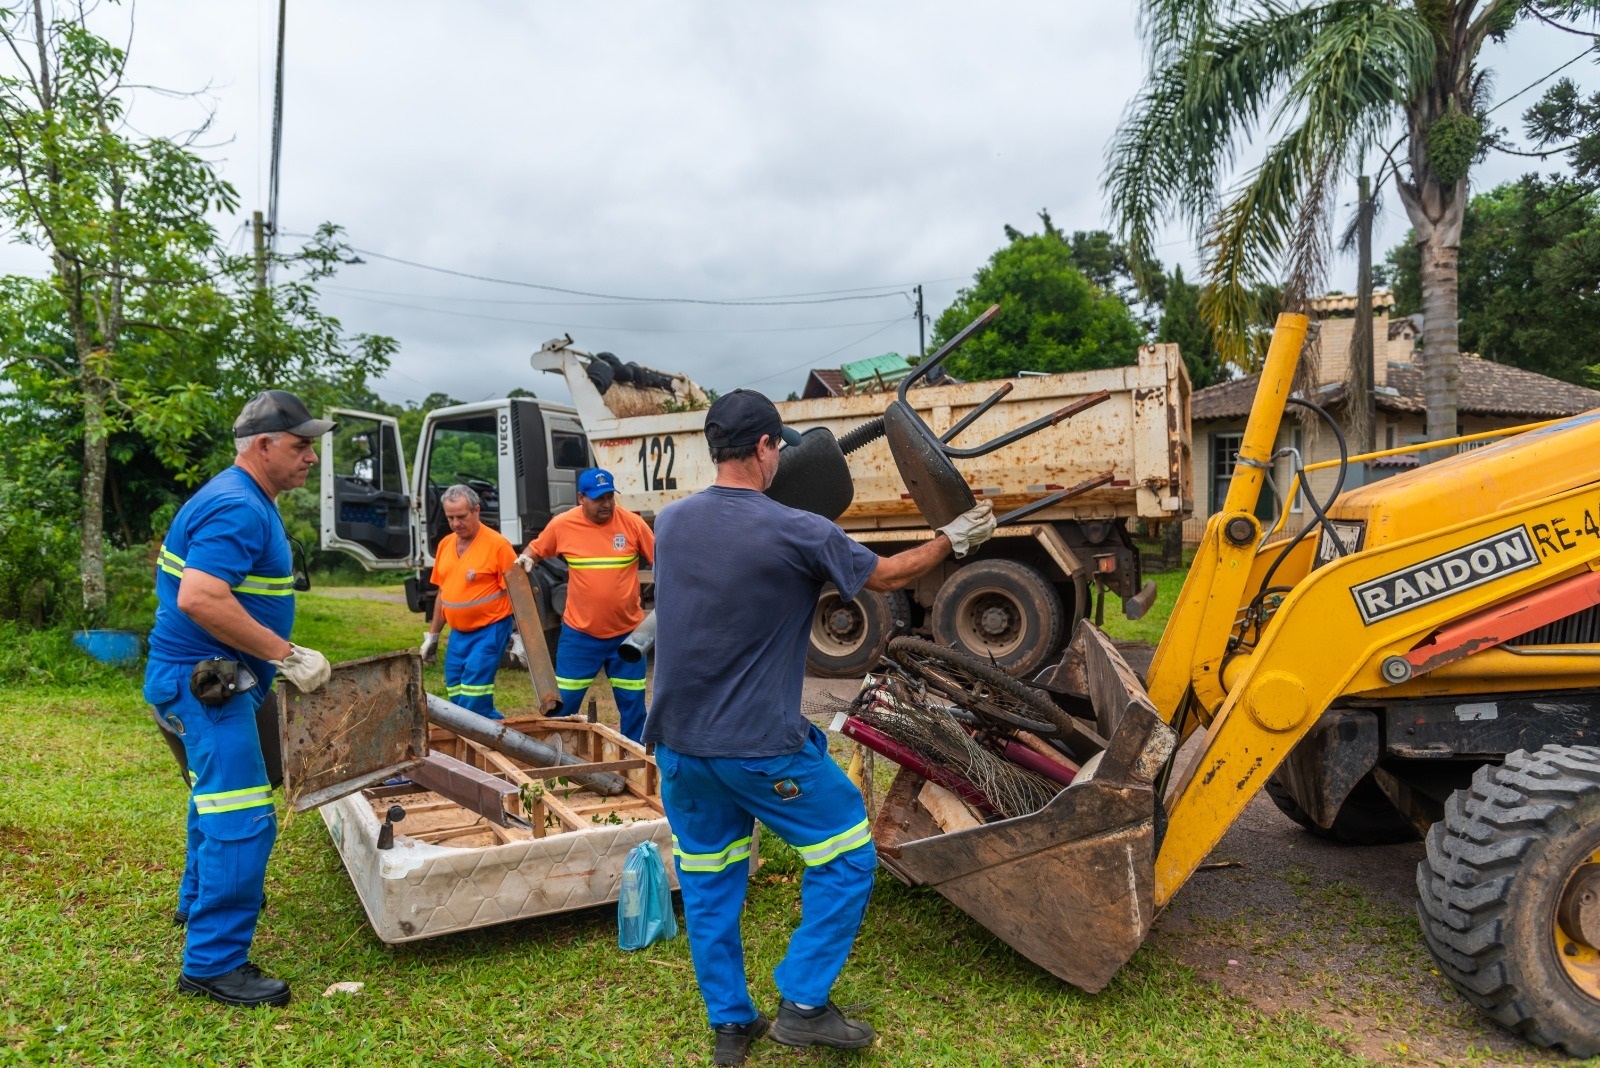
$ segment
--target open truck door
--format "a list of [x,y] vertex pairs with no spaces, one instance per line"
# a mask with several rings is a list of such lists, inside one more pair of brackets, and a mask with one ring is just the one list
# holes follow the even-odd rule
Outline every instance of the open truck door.
[[321,549],[346,551],[370,570],[414,569],[421,564],[417,514],[407,474],[396,418],[351,410],[333,409],[327,414],[338,422],[336,429],[323,435],[320,474],[321,500]]

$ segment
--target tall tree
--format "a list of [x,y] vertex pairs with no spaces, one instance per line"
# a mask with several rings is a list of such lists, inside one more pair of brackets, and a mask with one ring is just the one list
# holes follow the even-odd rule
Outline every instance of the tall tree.
[[316,310],[313,282],[333,269],[343,253],[334,228],[324,227],[298,259],[307,269],[300,277],[271,288],[256,288],[252,264],[223,250],[210,216],[237,208],[236,191],[186,141],[140,134],[126,124],[126,54],[90,30],[84,5],[47,17],[44,0],[0,11],[0,36],[9,52],[9,69],[0,70],[0,225],[43,253],[50,268],[46,279],[13,279],[0,295],[0,314],[11,322],[0,330],[12,344],[0,359],[0,375],[53,410],[66,412],[78,450],[78,536],[83,610],[92,617],[106,605],[104,554],[108,446],[117,433],[132,432],[172,470],[194,477],[200,468],[196,439],[208,446],[226,435],[212,434],[232,396],[273,385],[359,383],[385,366],[394,346],[390,338],[345,338],[339,324]]
[[[1366,159],[1381,152],[1415,231],[1425,314],[1423,352],[1430,437],[1454,435],[1458,378],[1457,263],[1470,167],[1483,145],[1484,78],[1476,63],[1485,42],[1502,39],[1520,19],[1589,20],[1600,10],[1600,0],[1334,0],[1295,4],[1271,0],[1140,0],[1152,71],[1112,142],[1106,182],[1118,226],[1134,256],[1151,248],[1156,227],[1167,217],[1180,217],[1204,233],[1205,311],[1227,360],[1249,363],[1248,329],[1258,285],[1282,276],[1289,307],[1300,307],[1321,283],[1328,250],[1331,216],[1340,182],[1362,170]],[[1223,191],[1240,150],[1258,135],[1270,138],[1264,158],[1235,188]]]
[[1094,284],[1075,266],[1072,244],[1050,221],[1047,213],[1040,213],[1046,227],[1043,233],[1028,235],[1007,226],[1008,244],[997,250],[935,323],[931,347],[941,345],[991,304],[1002,304],[1003,312],[993,324],[944,361],[950,373],[965,379],[988,379],[1013,376],[1024,370],[1054,373],[1133,364],[1145,333],[1119,297]]
[[[1461,337],[1463,347],[1489,359],[1581,384],[1597,385],[1589,368],[1600,358],[1600,192],[1570,179],[1529,175],[1473,197],[1465,213],[1460,257]],[[1417,246],[1408,240],[1388,252],[1384,275],[1395,291],[1397,309],[1403,313],[1421,309],[1421,274]]]
[[1200,309],[1201,287],[1185,279],[1180,265],[1164,282],[1166,298],[1161,309],[1157,341],[1178,344],[1194,389],[1200,389],[1224,380],[1226,370]]

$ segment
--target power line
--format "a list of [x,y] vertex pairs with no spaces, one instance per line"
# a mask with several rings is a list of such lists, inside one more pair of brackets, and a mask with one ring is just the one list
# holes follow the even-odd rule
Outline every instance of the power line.
[[876,336],[886,331],[889,327],[906,321],[902,318],[893,320],[876,330],[832,351],[808,359],[801,363],[752,380],[747,380],[744,385],[750,385],[768,380],[772,378],[791,373],[805,367],[815,366],[821,361],[855,346]]
[[1600,45],[1594,45],[1584,50],[1556,68],[1517,92],[1505,98],[1487,110],[1484,114],[1490,114],[1541,84],[1597,49]]
[[[459,303],[522,306],[547,307],[608,308],[618,307],[639,308],[650,306],[631,300],[606,301],[580,300],[561,301],[523,300],[503,298],[486,298],[440,294],[414,293],[327,284],[323,284],[318,287],[325,292],[344,294],[365,294],[417,300],[445,301]],[[735,307],[765,308],[772,305],[752,304],[734,304]]]
[[606,324],[578,324],[570,322],[549,322],[480,314],[439,308],[431,308],[368,297],[345,294],[346,299],[355,300],[413,311],[486,321],[504,322],[566,330],[616,331],[629,333],[694,334],[785,333],[849,328],[866,325],[890,324],[902,321],[903,317],[891,319],[815,325],[759,328],[683,329],[655,327],[629,327]]

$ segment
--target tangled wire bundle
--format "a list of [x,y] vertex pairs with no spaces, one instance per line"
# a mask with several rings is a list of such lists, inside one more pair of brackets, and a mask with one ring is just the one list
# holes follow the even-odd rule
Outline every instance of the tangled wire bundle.
[[903,745],[927,761],[953,771],[971,783],[1005,817],[1009,818],[1038,811],[1061,790],[1061,785],[1016,765],[987,748],[950,713],[919,698],[903,680],[893,677],[876,677],[853,701],[850,714]]

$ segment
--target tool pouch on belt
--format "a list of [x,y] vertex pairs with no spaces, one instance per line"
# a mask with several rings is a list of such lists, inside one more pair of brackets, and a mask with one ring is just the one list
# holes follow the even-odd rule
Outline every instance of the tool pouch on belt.
[[234,697],[255,687],[258,680],[244,663],[220,657],[215,657],[199,662],[193,669],[189,683],[191,692],[200,703],[209,706],[221,706]]

